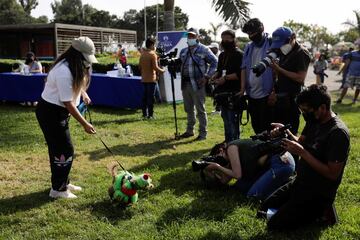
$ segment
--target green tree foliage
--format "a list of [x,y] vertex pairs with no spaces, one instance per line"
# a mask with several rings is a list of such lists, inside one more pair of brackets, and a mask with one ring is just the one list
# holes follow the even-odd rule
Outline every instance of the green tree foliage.
[[210,32],[204,29],[199,29],[200,38],[200,42],[205,45],[210,45],[212,41],[212,40],[209,34],[210,34]]
[[38,5],[38,1],[36,0],[19,0],[20,4],[27,15],[29,16],[31,15],[31,11],[37,7]]
[[[140,44],[144,39],[144,9],[139,11],[132,9],[124,13],[123,18],[118,20],[117,22],[113,21],[113,27],[120,28],[128,29],[132,29],[137,31],[137,40]],[[156,32],[156,5],[146,7],[147,34],[149,36],[155,36]],[[175,6],[175,30],[184,30],[187,28],[188,20],[188,15],[182,12],[181,8]],[[159,31],[164,31],[164,7],[161,3],[158,6],[159,19],[158,20]]]
[[26,15],[26,14],[21,6],[15,1],[17,0],[0,0],[0,25],[15,24],[17,24],[29,22],[29,20]]
[[77,24],[82,24],[84,23],[83,18],[83,8],[82,1],[80,0],[63,0],[59,1],[54,1],[51,5],[52,10],[54,14],[54,22],[60,23]]
[[317,49],[321,48],[326,44],[334,44],[338,41],[338,37],[330,33],[329,32],[326,27],[324,27],[312,24],[306,24],[294,22],[293,20],[289,20],[289,21],[284,22],[284,26],[286,26],[290,28],[296,33],[297,39],[301,41],[302,42],[310,42],[312,46],[312,47]]

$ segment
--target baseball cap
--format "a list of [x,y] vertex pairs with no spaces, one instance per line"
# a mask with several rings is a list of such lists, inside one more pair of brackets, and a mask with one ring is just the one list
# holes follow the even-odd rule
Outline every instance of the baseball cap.
[[189,34],[199,35],[199,31],[195,28],[189,28],[187,32],[188,34],[191,33]]
[[94,54],[95,54],[95,47],[93,42],[90,38],[86,37],[80,37],[72,40],[72,42],[71,46],[78,51],[82,53],[86,61],[90,62],[91,63],[96,63],[98,62]]
[[211,48],[215,48],[219,49],[219,44],[215,42],[213,42],[207,47]]
[[293,32],[290,28],[286,27],[278,27],[272,34],[272,43],[270,47],[271,48],[279,48],[286,43],[293,33]]

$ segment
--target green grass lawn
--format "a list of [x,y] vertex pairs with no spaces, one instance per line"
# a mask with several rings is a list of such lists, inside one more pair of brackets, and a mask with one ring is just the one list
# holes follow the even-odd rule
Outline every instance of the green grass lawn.
[[[173,112],[170,104],[156,105],[155,111],[157,119],[152,121],[140,121],[141,111],[101,108],[93,108],[92,117],[99,136],[108,144],[118,160],[129,170],[138,173],[151,172],[155,188],[147,192],[140,192],[138,204],[125,209],[114,208],[110,203],[106,191],[112,180],[107,171],[107,166],[115,161],[108,153],[98,139],[85,133],[78,123],[71,119],[71,129],[76,155],[71,174],[72,182],[85,188],[75,200],[50,200],[48,194],[50,187],[50,172],[45,142],[34,115],[34,109],[11,104],[0,104],[0,239],[165,239],[360,239],[360,155],[359,130],[360,104],[350,106],[348,98],[343,105],[335,106],[334,109],[348,125],[351,135],[351,152],[343,179],[336,200],[340,223],[332,227],[323,229],[312,226],[290,233],[267,233],[265,221],[254,218],[258,204],[249,201],[233,190],[205,189],[197,173],[191,171],[191,161],[207,153],[214,144],[223,140],[223,125],[220,115],[209,116],[209,130],[208,141],[194,142],[190,139],[177,141],[173,140],[174,131]],[[179,127],[182,132],[185,128],[186,121],[183,105],[178,105]],[[252,134],[252,128],[248,125],[242,129],[241,137],[246,138]],[[209,98],[207,104],[208,113],[213,109]]]

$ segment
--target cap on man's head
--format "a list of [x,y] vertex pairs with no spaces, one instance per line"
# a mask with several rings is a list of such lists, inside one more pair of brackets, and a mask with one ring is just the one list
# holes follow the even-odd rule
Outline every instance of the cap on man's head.
[[87,61],[90,63],[96,63],[98,62],[94,54],[95,54],[95,47],[93,42],[90,38],[86,37],[80,37],[72,40],[72,42],[71,46],[78,51],[81,52],[85,59]]
[[293,32],[290,28],[286,27],[278,27],[272,34],[272,43],[270,47],[271,48],[279,48],[288,42],[289,38],[292,36]]
[[199,36],[199,31],[195,28],[189,28],[187,32],[188,34],[192,34],[197,36],[198,34]]
[[209,46],[209,48],[215,48],[219,49],[219,44],[215,42],[212,42]]

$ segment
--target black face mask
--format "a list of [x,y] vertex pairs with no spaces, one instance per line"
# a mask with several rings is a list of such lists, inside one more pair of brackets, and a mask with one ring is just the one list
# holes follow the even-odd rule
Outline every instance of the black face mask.
[[302,114],[304,119],[307,123],[317,123],[318,121],[318,119],[316,119],[315,114],[314,112],[307,112]]
[[260,44],[262,42],[263,38],[263,34],[260,32],[259,32],[254,35],[248,38],[256,44]]
[[235,48],[235,43],[234,41],[228,42],[230,41],[223,41],[222,40],[221,45],[225,51],[231,50]]
[[33,62],[34,61],[30,58],[27,58],[25,61],[26,66],[27,65]]

